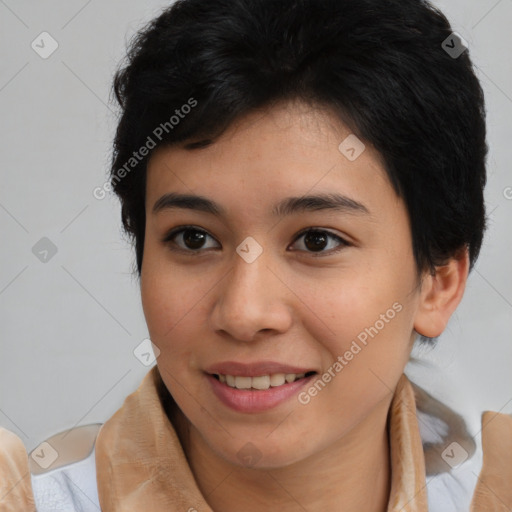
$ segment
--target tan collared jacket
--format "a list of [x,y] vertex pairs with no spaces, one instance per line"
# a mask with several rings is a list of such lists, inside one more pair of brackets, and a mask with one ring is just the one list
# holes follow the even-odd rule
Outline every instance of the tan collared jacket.
[[[29,457],[21,439],[8,430],[0,428],[0,512],[32,512],[64,510],[71,512],[101,511],[106,512],[212,512],[196,484],[173,425],[165,413],[159,391],[160,379],[156,365],[145,377],[136,391],[127,397],[123,405],[105,424],[76,429],[54,436],[31,452]],[[439,475],[449,475],[454,466],[451,462],[471,456],[474,449],[471,439],[462,435],[464,428],[453,428],[439,443],[429,443],[421,438],[417,409],[425,408],[422,414],[429,413],[427,395],[403,374],[398,383],[392,400],[388,418],[391,460],[391,490],[387,512],[442,512],[449,510],[468,512],[512,512],[512,416],[488,411],[481,414],[483,459],[479,474],[475,474],[470,506],[458,503],[456,489],[439,483]],[[36,463],[50,455],[57,456],[43,471]]]

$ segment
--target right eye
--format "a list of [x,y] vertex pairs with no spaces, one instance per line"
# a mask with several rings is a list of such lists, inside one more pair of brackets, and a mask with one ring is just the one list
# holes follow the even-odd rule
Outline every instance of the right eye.
[[[188,253],[192,256],[200,253],[200,250],[205,248],[204,245],[208,237],[215,241],[215,239],[205,231],[194,226],[180,226],[169,231],[162,240],[164,244],[168,245],[171,250]],[[206,249],[213,248],[211,247],[206,247]]]

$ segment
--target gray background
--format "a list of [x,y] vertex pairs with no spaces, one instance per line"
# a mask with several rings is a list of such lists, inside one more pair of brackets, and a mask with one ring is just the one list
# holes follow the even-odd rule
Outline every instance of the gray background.
[[[110,195],[98,201],[91,192],[106,181],[117,110],[109,99],[112,76],[133,33],[169,3],[164,1],[88,0],[56,1],[0,0],[0,171],[1,175],[0,198],[0,425],[18,434],[30,451],[48,437],[64,429],[107,420],[149,370],[132,353],[148,334],[141,308],[137,282],[131,275],[133,255],[121,231],[119,202]],[[413,352],[424,364],[410,364],[406,372],[414,380],[466,416],[476,435],[482,409],[512,413],[512,277],[509,254],[512,243],[512,194],[512,141],[512,78],[511,37],[512,0],[449,0],[436,3],[468,43],[486,94],[488,112],[489,174],[486,196],[490,225],[480,259],[470,277],[465,298],[434,351],[421,348]],[[30,45],[45,30],[60,46],[48,59],[42,59]],[[42,263],[33,252],[33,246],[45,236],[57,247],[57,253]]]

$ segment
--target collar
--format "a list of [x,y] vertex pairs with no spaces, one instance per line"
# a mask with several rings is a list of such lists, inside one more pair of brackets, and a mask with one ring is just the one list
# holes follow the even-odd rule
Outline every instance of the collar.
[[[174,512],[181,511],[212,512],[197,486],[173,426],[164,411],[165,400],[159,392],[162,384],[156,365],[144,378],[137,390],[126,398],[123,405],[101,428],[96,440],[96,466],[98,493],[103,512],[131,512],[135,510],[151,510],[155,512]],[[403,373],[398,381],[391,404],[388,419],[388,429],[391,453],[391,489],[387,512],[428,512],[425,475],[425,459],[416,416],[416,402],[418,398],[413,385]],[[509,512],[512,508],[512,415],[486,410],[481,416],[483,461],[469,512]],[[21,439],[11,432],[0,427],[0,509],[6,512],[35,511],[27,453]]]
[[[102,426],[96,441],[96,457],[98,492],[103,512],[126,512],[135,510],[170,511],[180,511],[194,509],[200,512],[212,512],[198,488],[176,433],[164,410],[157,390],[158,372],[156,365],[145,377],[137,390],[127,397],[122,407]],[[403,373],[397,385],[391,404],[389,416],[389,434],[391,453],[391,487],[388,512],[428,512],[424,454],[416,417],[416,408],[413,388],[408,378]]]
[[0,510],[3,512],[17,512],[21,510],[28,512],[36,512],[31,483],[29,466],[28,465],[28,455],[21,439],[14,433],[4,428],[0,427]]

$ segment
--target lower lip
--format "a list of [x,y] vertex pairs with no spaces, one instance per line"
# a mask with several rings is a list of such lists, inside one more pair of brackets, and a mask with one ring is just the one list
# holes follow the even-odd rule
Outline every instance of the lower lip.
[[267,390],[239,390],[219,381],[213,375],[207,374],[206,375],[214,393],[221,402],[235,411],[247,413],[255,413],[265,411],[275,407],[284,402],[293,396],[315,376],[315,374],[305,378],[300,379],[291,383],[287,383],[276,387],[271,387]]

